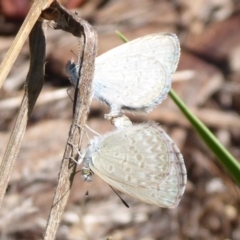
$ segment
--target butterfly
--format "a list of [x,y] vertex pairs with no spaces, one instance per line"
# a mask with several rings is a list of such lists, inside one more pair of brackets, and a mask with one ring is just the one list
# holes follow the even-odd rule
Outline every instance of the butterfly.
[[96,137],[91,141],[84,154],[79,159],[79,163],[83,161],[83,167],[81,171],[82,178],[86,181],[91,181],[95,173],[99,177],[115,189],[127,194],[141,201],[161,207],[170,208],[177,207],[184,192],[187,180],[187,175],[183,157],[176,145],[163,129],[155,123],[151,122],[150,123],[140,124],[125,127],[109,133],[105,135]]
[[[179,41],[176,35],[171,33],[156,33],[139,38],[119,46],[107,52],[96,58],[94,75],[92,88],[94,97],[110,106],[110,112],[107,117],[114,117],[121,116],[123,111],[138,112],[149,112],[166,98],[171,87],[172,75],[176,70],[180,55],[180,48]],[[79,67],[73,61],[69,61],[66,67],[66,71],[73,86],[76,87],[78,77]]]

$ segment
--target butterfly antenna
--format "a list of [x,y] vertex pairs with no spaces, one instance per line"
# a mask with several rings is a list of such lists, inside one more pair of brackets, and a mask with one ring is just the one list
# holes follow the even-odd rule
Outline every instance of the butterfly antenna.
[[78,57],[72,49],[70,50],[72,54],[76,57],[77,60],[78,58]]
[[128,208],[129,208],[129,206],[126,202],[117,192],[114,188],[109,185],[110,187],[114,192],[120,199],[124,205]]

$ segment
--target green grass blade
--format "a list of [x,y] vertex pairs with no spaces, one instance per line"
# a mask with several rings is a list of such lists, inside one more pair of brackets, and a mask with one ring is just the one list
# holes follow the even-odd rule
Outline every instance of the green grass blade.
[[186,117],[205,143],[214,154],[229,173],[235,180],[238,184],[239,186],[240,184],[240,164],[218,140],[206,126],[193,114],[191,112],[183,102],[171,88],[169,94],[175,103]]
[[121,32],[117,31],[115,31],[115,32],[120,39],[125,43],[129,41]]

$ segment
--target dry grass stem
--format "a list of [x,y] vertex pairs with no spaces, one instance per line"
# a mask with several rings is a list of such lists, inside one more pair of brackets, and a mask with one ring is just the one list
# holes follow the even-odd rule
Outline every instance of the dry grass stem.
[[42,27],[42,23],[37,22],[34,26],[30,34],[29,42],[31,55],[30,62],[30,66],[25,85],[25,91],[17,119],[15,124],[7,146],[3,159],[0,166],[0,173],[1,177],[0,182],[0,207],[7,187],[11,172],[21,145],[22,140],[25,132],[28,120],[31,114],[36,101],[39,94],[41,90],[43,85],[44,73],[45,49],[45,38],[44,33]]
[[[75,173],[76,165],[70,158],[75,158],[78,154],[75,148],[68,144],[69,143],[75,146],[78,146],[79,140],[82,136],[85,123],[89,112],[91,92],[91,82],[93,77],[94,65],[97,49],[97,35],[95,31],[87,22],[83,20],[76,14],[72,14],[55,2],[47,11],[43,12],[43,17],[54,21],[52,25],[55,29],[61,29],[71,33],[78,38],[83,37],[83,48],[79,58],[81,68],[79,72],[81,80],[79,80],[78,85],[75,92],[74,107],[73,111],[74,113],[73,119],[63,158],[56,189],[44,237],[45,240],[55,239],[58,227],[63,213],[68,200],[73,179]],[[79,87],[79,82],[81,83]]]
[[25,19],[25,20],[13,42],[0,66],[0,88],[12,67],[21,49],[27,38],[28,37],[31,30],[38,19],[42,11],[43,10],[47,8],[53,1],[54,0],[35,0],[28,14]]

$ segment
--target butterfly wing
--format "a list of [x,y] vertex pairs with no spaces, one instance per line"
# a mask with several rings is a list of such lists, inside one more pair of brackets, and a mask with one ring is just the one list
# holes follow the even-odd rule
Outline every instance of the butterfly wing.
[[92,160],[89,165],[92,171],[113,187],[133,197],[145,202],[163,207],[171,208],[177,206],[185,189],[186,179],[186,171],[183,158],[177,147],[164,131],[158,126],[154,124],[146,124],[142,125],[138,125],[115,132],[103,138],[98,147],[98,151],[92,155]]
[[171,86],[171,75],[176,70],[180,54],[180,50],[178,38],[174,34],[166,33],[157,33],[136,39],[111,50],[100,56],[96,60],[93,84],[94,94],[96,98],[106,102],[110,105],[114,104],[123,108],[133,109],[143,111],[149,111],[156,105],[166,98]]

